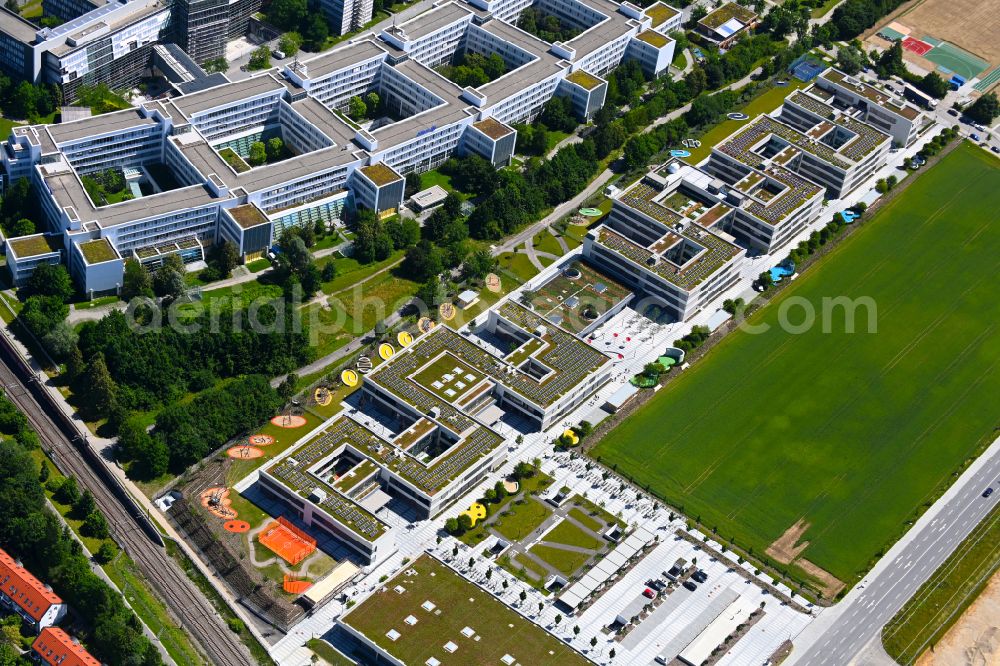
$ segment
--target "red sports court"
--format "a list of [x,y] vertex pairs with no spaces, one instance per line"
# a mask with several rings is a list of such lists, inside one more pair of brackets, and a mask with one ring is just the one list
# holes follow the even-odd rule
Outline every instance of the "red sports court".
[[934,48],[932,45],[917,39],[910,37],[906,37],[902,42],[902,47],[920,56],[923,56]]
[[317,543],[315,539],[283,517],[279,517],[276,522],[272,522],[258,536],[258,541],[291,565],[296,565],[315,551]]

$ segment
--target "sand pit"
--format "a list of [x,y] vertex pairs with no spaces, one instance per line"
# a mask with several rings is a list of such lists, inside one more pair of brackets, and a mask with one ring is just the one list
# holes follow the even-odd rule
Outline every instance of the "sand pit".
[[250,435],[248,439],[248,443],[253,446],[261,447],[263,446],[267,446],[274,443],[275,439],[272,435],[261,434]]
[[292,429],[304,426],[307,422],[304,417],[296,415],[280,415],[272,418],[270,422],[274,425],[279,427]]
[[1000,572],[997,572],[975,602],[969,607],[936,645],[933,652],[927,651],[917,660],[916,666],[1000,666]]
[[264,451],[258,447],[252,446],[235,446],[227,449],[227,454],[230,458],[247,460],[260,458],[264,456]]
[[202,506],[214,515],[220,518],[228,520],[235,519],[238,515],[236,511],[230,508],[231,502],[228,496],[230,491],[228,488],[218,487],[205,489],[201,494],[200,499]]
[[809,545],[808,541],[800,541],[802,536],[811,525],[803,519],[800,519],[790,527],[766,549],[766,554],[777,561],[786,564],[790,563],[802,553]]

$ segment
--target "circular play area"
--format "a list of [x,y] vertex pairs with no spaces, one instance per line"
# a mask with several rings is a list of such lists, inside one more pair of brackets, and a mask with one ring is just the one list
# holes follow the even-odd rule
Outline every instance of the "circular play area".
[[578,211],[580,215],[588,217],[598,217],[604,214],[600,209],[587,207],[589,208],[583,208]]
[[746,114],[738,112],[735,112],[727,114],[727,118],[731,120],[735,120],[739,121],[748,120],[749,116]]
[[691,152],[687,150],[679,149],[674,149],[669,152],[672,157],[683,158],[691,156]]
[[307,422],[304,417],[297,415],[286,414],[273,417],[270,421],[273,425],[284,428],[291,429],[298,428],[304,426]]
[[238,515],[236,511],[230,508],[231,502],[228,496],[230,492],[228,488],[220,487],[211,487],[203,491],[200,496],[200,501],[203,507],[217,517],[227,520],[235,519]]
[[265,434],[255,434],[248,437],[248,442],[250,445],[259,447],[263,446],[267,446],[274,443],[275,440],[273,436]]
[[231,447],[227,450],[227,454],[230,458],[239,459],[256,459],[264,456],[264,451],[258,447],[246,445],[247,446],[235,446]]
[[240,520],[229,520],[224,525],[224,529],[233,533],[243,533],[249,531],[250,525],[248,522]]
[[342,383],[346,386],[351,387],[357,386],[359,381],[359,377],[357,373],[353,370],[349,369],[344,369],[341,374],[341,379]]
[[383,343],[379,345],[378,352],[379,356],[384,360],[388,360],[390,358],[394,355],[395,351],[391,344],[387,343]]

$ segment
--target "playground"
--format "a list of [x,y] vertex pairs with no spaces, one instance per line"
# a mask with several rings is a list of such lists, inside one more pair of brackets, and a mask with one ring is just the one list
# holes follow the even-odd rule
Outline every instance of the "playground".
[[257,536],[259,542],[291,565],[297,565],[316,550],[317,541],[282,516],[275,521],[266,526]]

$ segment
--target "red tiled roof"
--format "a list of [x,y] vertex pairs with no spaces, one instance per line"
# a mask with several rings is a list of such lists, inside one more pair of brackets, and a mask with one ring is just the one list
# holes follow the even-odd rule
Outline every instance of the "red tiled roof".
[[52,605],[62,603],[61,598],[49,589],[31,573],[21,566],[6,552],[0,549],[0,593],[9,598],[37,622],[41,619]]
[[34,652],[41,658],[42,662],[51,666],[100,666],[100,662],[86,651],[82,646],[75,642],[65,631],[57,627],[48,627],[41,632],[32,645]]

